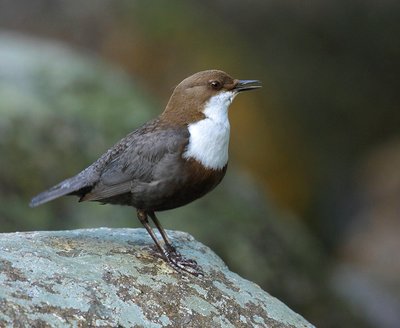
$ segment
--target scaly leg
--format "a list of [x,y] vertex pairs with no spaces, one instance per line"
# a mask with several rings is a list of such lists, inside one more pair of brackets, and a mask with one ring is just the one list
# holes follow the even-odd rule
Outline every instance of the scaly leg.
[[149,224],[147,214],[145,211],[141,210],[137,210],[137,216],[139,220],[143,225],[153,240],[159,250],[164,257],[167,257],[167,252],[161,244],[155,234],[153,230]]
[[[137,215],[139,219],[155,243],[160,252],[164,258],[169,262],[171,266],[178,270],[182,270],[191,274],[198,276],[203,274],[201,269],[194,260],[186,259],[177,251],[170,241],[165,231],[158,220],[153,211],[137,210]],[[147,215],[149,215],[153,221],[156,227],[159,231],[165,243],[165,247],[163,247],[149,224]]]
[[169,252],[176,252],[176,250],[175,248],[170,241],[170,240],[167,234],[161,225],[158,219],[153,211],[147,213],[150,216],[156,227],[160,233],[164,241],[166,247]]

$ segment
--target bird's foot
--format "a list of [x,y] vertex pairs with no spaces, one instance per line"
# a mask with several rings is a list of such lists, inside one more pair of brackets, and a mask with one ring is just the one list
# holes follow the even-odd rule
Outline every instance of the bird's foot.
[[203,276],[204,274],[202,270],[195,260],[189,259],[187,259],[180,254],[176,249],[175,247],[169,244],[167,244],[165,248],[165,254],[164,254],[167,260],[172,267],[178,271],[182,270],[186,272],[195,276]]

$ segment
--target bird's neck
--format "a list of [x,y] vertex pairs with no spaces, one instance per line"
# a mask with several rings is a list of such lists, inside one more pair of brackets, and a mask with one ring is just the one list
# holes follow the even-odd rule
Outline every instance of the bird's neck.
[[205,117],[202,110],[204,106],[204,101],[200,99],[196,99],[195,97],[190,97],[184,94],[179,93],[175,90],[170,99],[164,111],[160,116],[161,120],[168,122],[172,125],[181,125],[179,126],[187,125],[192,122],[199,121]]

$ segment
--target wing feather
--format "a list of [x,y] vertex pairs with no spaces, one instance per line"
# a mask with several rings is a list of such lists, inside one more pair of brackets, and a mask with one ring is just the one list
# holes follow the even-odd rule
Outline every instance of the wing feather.
[[164,161],[173,157],[179,157],[188,142],[189,134],[187,129],[179,128],[165,128],[163,129],[156,129],[142,134],[138,133],[134,138],[129,138],[126,148],[106,164],[103,169],[96,185],[86,194],[81,199],[81,201],[92,200],[100,200],[124,194],[132,191],[132,187],[136,184],[149,184],[160,179],[158,175],[160,171],[160,166],[164,166]]
[[144,184],[153,182],[156,172],[160,172],[160,168],[163,164],[163,159],[180,154],[188,143],[189,135],[187,128],[167,126],[159,118],[147,123],[129,134],[106,152],[95,162],[77,175],[64,181],[34,197],[29,206],[34,207],[65,195],[79,195],[81,201],[90,200],[100,200],[130,192],[133,183]]

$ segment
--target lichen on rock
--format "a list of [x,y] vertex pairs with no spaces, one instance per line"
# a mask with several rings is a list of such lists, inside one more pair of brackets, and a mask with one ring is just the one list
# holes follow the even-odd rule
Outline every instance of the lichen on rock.
[[101,228],[94,229],[48,232],[32,232],[1,234],[0,243],[0,326],[15,325],[64,327],[75,326],[131,327],[135,326],[154,327],[313,327],[306,320],[278,300],[262,290],[255,284],[244,279],[229,270],[219,257],[207,247],[196,241],[188,233],[168,231],[174,243],[183,255],[196,260],[204,271],[204,276],[198,277],[176,271],[157,255],[144,229],[115,229]]

